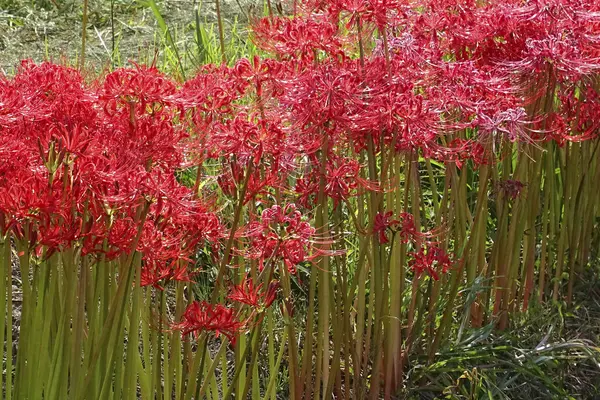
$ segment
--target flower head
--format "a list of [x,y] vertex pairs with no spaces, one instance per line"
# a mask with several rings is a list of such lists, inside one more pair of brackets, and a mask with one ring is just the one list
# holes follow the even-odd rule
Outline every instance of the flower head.
[[234,309],[226,307],[220,304],[214,305],[204,302],[195,301],[189,305],[182,316],[182,321],[172,326],[173,329],[181,331],[183,336],[191,333],[196,337],[202,332],[213,332],[217,337],[221,334],[225,335],[231,343],[235,343],[236,336],[244,326],[244,323],[237,318]]
[[240,284],[232,286],[227,299],[249,305],[257,309],[265,309],[271,306],[275,299],[279,285],[279,283],[274,281],[269,284],[267,290],[263,290],[263,283],[256,286],[252,278],[246,277]]
[[449,271],[453,264],[453,263],[449,255],[442,249],[435,246],[431,246],[427,247],[422,247],[416,252],[411,252],[410,255],[414,258],[409,262],[409,266],[414,270],[417,277],[420,276],[423,272],[427,272],[434,280],[439,280],[440,276],[440,273],[445,273]]

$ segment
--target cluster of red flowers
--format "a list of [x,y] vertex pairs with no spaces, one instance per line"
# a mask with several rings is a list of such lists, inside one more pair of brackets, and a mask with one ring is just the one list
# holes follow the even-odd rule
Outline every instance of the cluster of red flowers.
[[145,265],[143,283],[155,285],[170,279],[187,279],[187,274],[181,266],[204,242],[216,242],[222,235],[223,230],[217,216],[185,186],[176,181],[174,172],[185,164],[182,149],[187,132],[175,122],[178,110],[172,99],[176,85],[153,68],[120,69],[106,76],[104,80],[87,85],[76,70],[48,63],[38,65],[27,61],[22,64],[13,78],[0,80],[1,123],[0,128],[0,230],[4,236],[10,231],[19,239],[26,240],[39,256],[49,257],[52,253],[70,248],[80,250],[82,254],[110,259],[135,250],[142,252]]

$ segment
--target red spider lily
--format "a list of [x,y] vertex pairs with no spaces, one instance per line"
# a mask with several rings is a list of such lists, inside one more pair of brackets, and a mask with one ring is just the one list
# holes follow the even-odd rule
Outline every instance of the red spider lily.
[[221,334],[227,337],[232,344],[235,344],[236,336],[243,328],[245,324],[243,321],[238,320],[234,309],[226,307],[220,304],[214,305],[204,302],[195,301],[189,305],[182,316],[181,322],[172,325],[172,329],[180,330],[184,336],[191,333],[196,337],[202,332],[214,332],[217,337]]
[[440,159],[447,162],[454,162],[458,168],[462,168],[465,161],[472,160],[475,166],[488,164],[494,159],[490,151],[487,151],[482,144],[476,141],[468,140],[457,138],[452,141],[446,149],[436,156]]
[[277,292],[279,286],[279,282],[271,282],[269,285],[267,290],[263,290],[263,283],[255,286],[253,279],[247,276],[239,285],[233,285],[227,298],[230,300],[246,304],[258,309],[262,310],[270,307],[276,298]]
[[425,239],[433,237],[436,233],[434,232],[419,232],[416,228],[413,215],[409,213],[403,212],[398,215],[398,219],[391,219],[394,214],[392,210],[385,213],[378,213],[375,217],[373,228],[373,233],[378,234],[379,243],[384,244],[390,242],[387,235],[389,231],[394,234],[398,233],[402,243],[406,243],[413,241],[419,244]]
[[176,89],[174,83],[161,74],[156,68],[141,66],[135,64],[135,68],[124,68],[118,69],[106,76],[99,91],[99,99],[105,103],[104,107],[109,115],[115,114],[119,109],[123,109],[129,114],[130,106],[134,107],[136,115],[140,115],[149,112],[155,112],[157,106],[170,103],[169,96],[173,95]]
[[249,159],[257,165],[263,155],[269,155],[277,157],[285,150],[284,133],[276,122],[272,123],[271,122],[256,116],[249,116],[243,112],[239,112],[234,119],[219,123],[213,124],[213,135],[210,142],[216,146],[216,154],[223,154],[229,157],[234,156],[238,157],[241,163]]
[[358,104],[351,110],[356,114],[352,115],[350,126],[352,133],[352,137],[361,150],[366,147],[366,138],[376,133],[382,140],[378,138],[374,140],[378,150],[386,144],[390,145],[393,141],[398,151],[413,151],[421,147],[429,147],[437,136],[436,127],[439,123],[439,112],[435,111],[436,105],[430,106],[427,99],[415,91],[415,84],[420,81],[418,67],[401,65],[392,60],[393,68],[398,71],[398,75],[390,79],[383,58],[372,58],[365,66],[366,79],[370,82],[368,91],[364,91],[363,104]]
[[484,141],[486,136],[491,135],[501,135],[511,142],[519,141],[530,143],[534,141],[531,137],[531,131],[528,127],[532,122],[527,115],[523,108],[502,110],[493,116],[489,116],[484,113],[479,112],[472,125],[478,127],[478,134]]
[[409,213],[404,212],[399,214],[399,234],[400,238],[403,243],[407,243],[411,240],[419,240],[431,236],[431,233],[421,233],[417,231],[414,220],[414,216]]
[[[84,84],[76,71],[49,64],[24,63],[11,83],[20,85],[19,94],[25,101],[14,102],[15,91],[7,90],[2,80],[1,103],[9,105],[20,104],[23,110],[10,107],[11,116],[0,140],[1,179],[0,207],[3,233],[10,229],[18,236],[28,234],[33,244],[45,245],[48,253],[81,243],[83,254],[103,253],[109,259],[130,251],[140,221],[136,220],[135,213],[141,203],[148,201],[153,202],[143,234],[144,240],[138,250],[143,251],[145,262],[170,262],[189,257],[200,242],[218,240],[221,234],[219,221],[199,203],[192,192],[177,182],[172,167],[181,164],[179,143],[183,136],[173,119],[174,114],[168,110],[169,98],[176,87],[155,72],[141,69],[119,72],[99,89],[100,99]],[[136,125],[131,127],[130,111],[123,106],[121,96],[132,97],[128,100],[146,102],[147,108],[133,109]],[[109,115],[103,112],[109,102],[115,103]],[[40,111],[30,114],[27,103],[36,106]]]
[[519,197],[525,185],[521,182],[517,180],[506,180],[499,182],[499,186],[507,198],[514,200]]
[[[360,84],[358,72],[358,66],[356,62],[338,63],[332,61],[307,70],[285,84],[286,91],[280,100],[281,106],[291,109],[291,116],[295,127],[303,131],[323,129],[328,133],[335,133],[333,124],[347,127],[350,123],[350,110],[354,107],[364,103],[360,98]],[[307,152],[316,149],[305,146]]]
[[375,24],[381,30],[388,26],[393,26],[396,19],[398,19],[399,9],[399,2],[395,0],[335,0],[330,2],[328,10],[331,14],[336,15],[339,13],[349,16],[346,26],[349,29],[358,23],[362,24],[366,22]]
[[[340,202],[342,202],[365,191],[380,191],[379,185],[364,178],[361,175],[362,165],[356,160],[337,156],[335,153],[331,152],[326,168],[324,193],[333,200],[335,208]],[[315,154],[309,156],[311,164],[315,166],[307,174],[296,181],[295,191],[299,196],[298,203],[307,208],[311,208],[311,203],[319,192],[320,173],[318,166],[319,162]]]
[[[285,169],[278,169],[273,165],[274,169],[271,168],[263,173],[254,169],[251,176],[249,177],[244,204],[248,203],[250,200],[255,199],[262,195],[269,195],[270,189],[279,187],[281,181],[285,175]],[[237,196],[239,190],[242,186],[245,176],[245,172],[243,166],[238,163],[231,163],[230,166],[224,165],[224,172],[217,177],[217,183],[225,195],[231,197]]]
[[343,56],[341,43],[337,34],[338,30],[336,25],[315,14],[310,18],[299,18],[275,17],[263,18],[254,23],[252,27],[255,42],[257,46],[282,58],[296,58],[304,62],[312,62],[315,56],[315,52],[321,50],[332,56]]
[[203,67],[199,73],[192,79],[186,82],[174,98],[182,115],[188,112],[191,116],[191,127],[194,139],[202,149],[210,139],[209,131],[213,123],[227,120],[233,115],[236,102],[244,97],[249,86],[249,81],[234,69],[229,68],[225,66],[217,67],[211,65]]
[[525,55],[520,61],[509,61],[502,64],[507,68],[515,69],[524,74],[540,73],[546,70],[548,65],[550,65],[565,76],[570,76],[578,78],[581,75],[589,75],[600,70],[600,65],[597,58],[584,57],[581,52],[583,43],[580,43],[579,38],[571,36],[570,32],[566,31],[555,34],[551,34],[540,39],[528,38],[525,44]]
[[260,59],[257,55],[251,61],[245,58],[237,61],[234,69],[237,75],[240,79],[244,79],[248,81],[255,92],[257,99],[259,108],[263,108],[267,105],[266,101],[271,97],[277,97],[282,94],[280,84],[279,86],[277,80],[285,64],[272,59]]
[[265,261],[283,260],[290,273],[295,273],[295,267],[300,263],[311,259],[310,253],[312,249],[312,240],[315,234],[315,229],[307,222],[302,220],[302,215],[296,208],[295,204],[288,204],[283,208],[277,205],[263,211],[260,222],[252,224],[247,228],[246,235],[251,238],[251,246],[248,256],[258,260],[262,271]]
[[384,244],[389,242],[387,235],[388,229],[392,229],[399,224],[399,220],[391,220],[394,213],[393,211],[389,211],[385,213],[378,213],[375,217],[373,225],[373,232],[378,234],[378,239],[380,244]]
[[418,252],[413,252],[409,253],[413,258],[409,263],[410,268],[414,270],[417,277],[419,277],[425,271],[435,280],[439,280],[441,273],[445,274],[449,271],[453,264],[453,263],[449,255],[441,248],[433,246],[426,247],[421,247]]
[[572,84],[570,85],[561,85],[558,94],[560,101],[557,112],[549,113],[547,117],[544,121],[549,125],[546,127],[547,139],[554,139],[560,146],[567,142],[579,142],[588,140],[597,136],[600,130],[600,94],[593,87],[586,87],[579,96],[574,95],[577,90],[577,85]]
[[334,200],[334,206],[338,204],[341,200],[346,200],[352,196],[359,194],[361,189],[375,191],[379,189],[377,184],[360,177],[361,167],[357,160],[349,159],[340,159],[336,166],[330,163],[327,166],[326,182],[325,191],[328,196]]
[[[147,286],[152,286],[157,289],[164,290],[164,285],[170,281],[191,282],[192,275],[188,270],[187,266],[184,264],[177,265],[176,261],[169,264],[149,263],[145,264],[141,271],[140,284],[142,287]],[[161,280],[164,284],[160,284]]]

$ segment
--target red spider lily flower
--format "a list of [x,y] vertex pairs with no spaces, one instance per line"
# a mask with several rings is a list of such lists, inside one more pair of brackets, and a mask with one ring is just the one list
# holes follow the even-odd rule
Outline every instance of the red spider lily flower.
[[[46,256],[56,251],[79,245],[84,255],[103,254],[108,260],[135,250],[142,251],[147,281],[188,279],[186,268],[166,268],[179,260],[188,261],[200,244],[215,244],[221,237],[222,229],[217,217],[196,199],[196,195],[176,180],[174,168],[182,164],[184,134],[170,105],[175,86],[156,72],[139,68],[111,76],[106,84],[94,89],[85,86],[77,71],[47,63],[37,65],[25,61],[11,82],[0,78],[1,128],[0,147],[0,228],[3,234],[10,230],[18,237],[28,237],[32,250],[36,251],[44,246]],[[140,224],[136,212],[144,201],[151,204],[138,248],[131,249]],[[139,102],[139,108],[128,108],[128,102]],[[130,126],[132,109],[136,126]]]
[[312,249],[315,230],[310,224],[302,219],[302,215],[294,204],[290,203],[283,207],[276,205],[263,211],[260,222],[249,225],[245,234],[251,238],[251,247],[247,256],[259,260],[259,265],[262,271],[265,261],[283,260],[290,273],[295,273],[297,265],[312,258],[310,254]]
[[499,183],[499,187],[508,198],[514,200],[519,197],[525,185],[521,182],[517,180],[505,180],[500,182]]
[[488,135],[492,135],[492,141],[495,135],[500,135],[508,140],[512,142],[518,141],[521,142],[532,143],[531,131],[527,126],[533,123],[528,117],[523,107],[515,109],[509,109],[497,112],[496,115],[491,116],[487,115],[483,112],[478,112],[472,126],[478,127],[478,134],[484,142]]
[[524,74],[538,74],[547,70],[547,66],[550,65],[562,74],[560,80],[569,76],[576,79],[583,75],[589,75],[600,70],[600,65],[597,57],[589,57],[582,53],[582,49],[587,45],[581,42],[581,37],[573,36],[570,31],[565,31],[554,34],[549,34],[545,37],[538,39],[532,38],[528,38],[525,43],[524,56],[521,60],[515,61],[507,61],[502,64],[507,68],[515,69]]
[[562,84],[557,94],[560,99],[560,105],[556,112],[549,113],[545,121],[548,125],[545,132],[548,136],[544,139],[553,139],[561,146],[567,142],[579,142],[588,140],[597,136],[600,131],[600,94],[593,87],[588,87],[582,92],[580,96],[576,96],[577,84]]
[[250,83],[254,90],[257,98],[259,108],[264,108],[269,96],[277,96],[282,94],[276,78],[280,75],[283,65],[281,62],[271,59],[262,59],[256,56],[251,61],[244,58],[237,61],[234,70],[238,77],[246,80]]
[[[255,168],[252,173],[248,181],[244,203],[245,204],[261,195],[267,195],[269,190],[280,186],[280,182],[285,175],[286,170],[282,168],[278,169],[274,166],[275,169],[269,169],[263,173]],[[244,166],[237,163],[230,163],[230,167],[224,164],[224,172],[217,177],[217,183],[226,196],[233,197],[237,195],[238,190],[242,187],[242,183],[244,179],[245,170]]]
[[260,310],[263,310],[271,306],[276,297],[279,286],[279,283],[274,281],[270,283],[267,290],[263,290],[263,283],[255,287],[254,281],[250,277],[246,277],[239,285],[234,285],[231,290],[228,296],[230,300],[246,304]]
[[[174,83],[159,72],[156,68],[141,66],[134,64],[135,68],[121,68],[116,70],[105,77],[99,92],[99,97],[101,101],[105,102],[105,109],[109,115],[116,113],[119,108],[124,108],[128,114],[130,105],[134,105],[136,114],[140,115],[150,111],[154,111],[155,104],[166,104],[171,102],[169,97],[175,93],[176,88]],[[151,107],[149,110],[147,106]]]
[[115,257],[120,254],[126,253],[124,254],[130,253],[133,242],[133,238],[135,237],[137,230],[137,225],[133,218],[118,218],[111,226],[107,236],[109,247],[109,252],[107,256]]
[[217,337],[221,334],[227,337],[232,344],[235,344],[236,336],[243,328],[245,323],[239,320],[235,313],[234,309],[226,307],[220,304],[214,305],[204,302],[195,301],[189,305],[183,314],[181,322],[172,325],[172,329],[181,331],[183,336],[192,333],[196,338],[201,332],[212,331]]
[[372,191],[376,191],[379,189],[378,185],[365,179],[360,176],[361,166],[357,160],[349,159],[341,159],[336,163],[330,162],[327,166],[326,182],[325,191],[328,197],[332,198],[335,206],[341,201],[346,200],[352,196],[359,194],[360,190],[364,189]]
[[295,184],[294,191],[298,196],[295,202],[305,209],[310,209],[314,206],[315,202],[319,189],[319,184],[318,173],[313,170],[305,176],[298,178]]
[[378,234],[378,239],[380,244],[384,244],[389,242],[387,235],[387,231],[398,224],[399,224],[399,220],[392,220],[393,211],[389,211],[385,213],[378,213],[375,217],[373,228],[374,233]]
[[[236,103],[245,96],[250,85],[248,79],[243,78],[236,70],[223,65],[219,67],[210,65],[203,67],[195,77],[186,82],[174,98],[182,116],[188,115],[191,117],[183,119],[184,124],[189,127],[191,138],[188,142],[188,152],[191,156],[195,152],[214,151],[212,144],[212,128],[214,123],[222,123],[232,118],[236,113],[237,109],[244,110],[246,106],[241,107]],[[220,154],[209,154],[215,158]]]
[[491,163],[494,159],[490,151],[486,151],[485,147],[480,143],[478,141],[468,140],[457,138],[452,141],[447,148],[446,148],[438,155],[441,160],[445,162],[454,162],[458,168],[462,168],[465,162],[469,160],[473,161],[475,167],[482,165]]
[[[290,110],[290,115],[295,128],[304,135],[307,130],[324,130],[330,137],[330,142],[334,142],[332,134],[336,133],[335,125],[347,126],[351,124],[351,109],[365,103],[360,97],[360,82],[358,70],[358,63],[349,61],[343,63],[333,62],[323,63],[316,67],[304,71],[285,83],[285,93],[280,99],[280,105]],[[306,147],[307,152],[317,149]],[[320,146],[321,140],[316,145]]]
[[[380,191],[379,185],[364,178],[361,175],[362,165],[356,160],[338,156],[333,152],[331,152],[326,167],[324,192],[326,196],[332,199],[335,207],[340,203],[365,191]],[[320,175],[320,171],[318,166],[320,162],[317,158],[316,154],[312,154],[308,157],[313,167],[303,176],[296,181],[295,192],[300,196],[297,202],[306,208],[311,208],[311,203],[318,193],[319,189]]]
[[[159,290],[164,290],[164,285],[170,281],[191,282],[191,275],[186,265],[182,263],[178,265],[177,260],[169,264],[165,263],[145,263],[141,271],[140,284],[142,287],[147,286],[152,286]],[[160,284],[161,280],[164,284]]]
[[341,41],[338,36],[338,27],[333,23],[326,20],[321,16],[314,14],[309,18],[300,18],[274,17],[262,18],[253,24],[252,29],[254,40],[257,46],[282,58],[295,58],[305,62],[312,62],[317,51],[321,50],[332,56],[343,56]]
[[447,273],[453,265],[453,263],[449,255],[441,248],[433,246],[426,247],[421,247],[418,252],[412,252],[408,254],[414,258],[409,263],[410,268],[414,270],[417,277],[419,277],[423,272],[427,272],[434,280],[439,280],[440,276],[439,273]]
[[[37,231],[35,236],[39,236],[39,244],[47,247],[49,252],[53,252],[63,250],[69,248],[75,244],[75,242],[81,238],[83,233],[81,224],[82,220],[64,212],[62,216],[55,215],[53,219],[49,214],[42,214],[38,217],[40,220],[37,226]],[[35,239],[30,239],[31,246],[35,244]]]
[[429,233],[424,233],[418,232],[415,225],[414,216],[409,213],[404,212],[400,213],[398,225],[399,225],[399,234],[400,238],[403,243],[407,243],[411,240],[419,241],[432,235]]
[[236,156],[240,162],[244,162],[249,159],[258,164],[263,155],[270,155],[276,158],[285,150],[284,133],[276,121],[269,121],[261,117],[248,115],[244,112],[239,112],[235,117],[222,123],[218,122],[213,125],[212,130],[211,144],[215,146],[215,154],[222,154],[228,157]]
[[379,241],[382,245],[389,242],[387,234],[389,230],[394,234],[398,233],[402,243],[406,243],[413,241],[419,244],[425,239],[430,238],[436,234],[435,232],[419,232],[415,225],[414,216],[409,213],[403,212],[398,215],[398,219],[392,219],[393,215],[393,211],[389,211],[385,213],[378,213],[375,217],[373,232],[379,235]]

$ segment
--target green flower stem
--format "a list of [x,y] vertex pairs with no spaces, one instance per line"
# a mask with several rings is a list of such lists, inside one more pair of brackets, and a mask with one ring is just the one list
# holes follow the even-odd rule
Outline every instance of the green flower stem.
[[270,371],[269,379],[263,400],[275,399],[276,397],[275,385],[277,381],[277,372],[281,364],[286,347],[285,345],[287,338],[287,332],[285,329],[282,334],[281,343],[276,361],[273,368]]
[[[7,297],[7,287],[12,286],[11,267],[11,252],[10,235],[6,234],[2,239],[2,247],[0,251],[0,310],[5,313],[6,313],[8,303],[12,303],[11,297]],[[2,346],[2,359],[6,361],[6,371],[7,381],[12,373],[11,369],[12,361],[12,357],[8,358],[6,354],[9,347],[12,347],[12,330],[6,330],[6,343],[5,340],[5,329],[9,320],[12,320],[12,314],[5,314],[0,319],[0,346]],[[4,374],[0,374],[0,387],[3,387]],[[7,393],[12,389],[7,386],[5,390]]]
[[219,295],[219,290],[223,284],[223,277],[225,273],[230,253],[232,249],[235,238],[235,234],[241,217],[250,178],[254,170],[254,163],[249,162],[241,189],[238,196],[238,202],[235,209],[230,232],[219,268],[215,283],[215,287],[211,296],[211,303],[215,303]]

